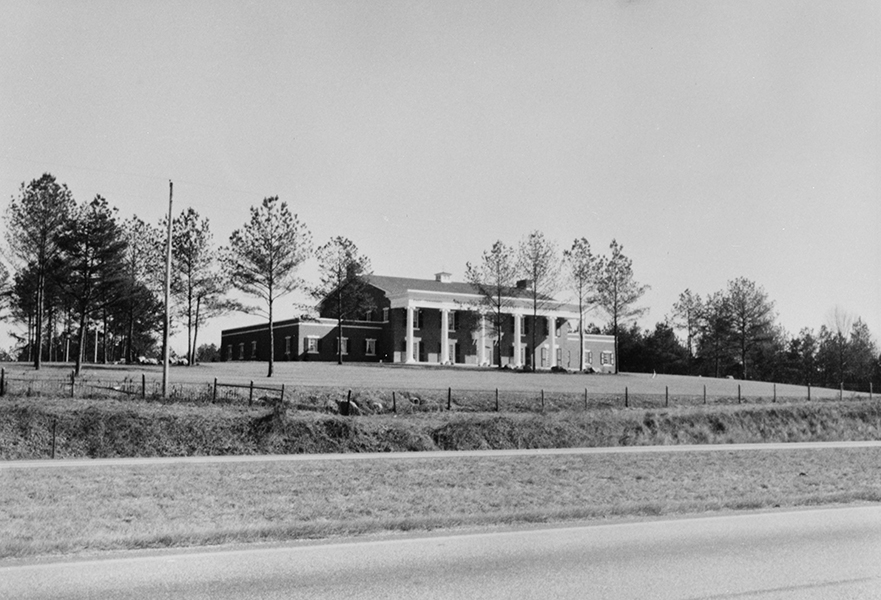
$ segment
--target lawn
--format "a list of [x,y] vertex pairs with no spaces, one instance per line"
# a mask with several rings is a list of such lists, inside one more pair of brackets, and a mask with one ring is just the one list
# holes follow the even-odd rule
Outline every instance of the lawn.
[[414,458],[384,460],[227,463],[23,469],[0,470],[0,558],[89,551],[288,540],[381,532],[571,521],[860,502],[881,502],[881,449],[839,449],[795,449],[782,451],[738,450],[706,453],[558,455],[554,456]]
[[[170,385],[209,385],[216,379],[222,383],[247,384],[252,381],[257,385],[285,385],[289,388],[308,388],[312,387],[414,391],[422,390],[493,391],[565,393],[599,396],[624,395],[626,389],[629,394],[662,397],[667,393],[672,397],[701,397],[705,390],[709,398],[736,398],[739,392],[745,398],[772,398],[775,392],[775,384],[764,382],[682,376],[626,373],[614,375],[537,372],[529,373],[470,367],[449,367],[291,362],[276,362],[274,378],[266,378],[266,364],[254,362],[229,362],[170,368]],[[162,367],[86,365],[84,378],[120,381],[127,378],[139,385],[143,374],[149,383],[160,382],[162,377]],[[17,378],[69,378],[71,365],[48,365],[38,373],[27,365],[8,362],[5,366],[7,376]],[[807,398],[807,387],[776,383],[777,398]],[[838,391],[825,388],[811,388],[811,398],[838,398]]]

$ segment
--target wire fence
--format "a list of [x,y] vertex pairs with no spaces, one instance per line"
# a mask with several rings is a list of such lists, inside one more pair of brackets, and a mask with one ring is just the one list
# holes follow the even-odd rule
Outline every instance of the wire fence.
[[771,384],[770,393],[762,395],[742,395],[740,383],[736,393],[708,393],[706,384],[700,393],[681,393],[666,385],[651,393],[634,393],[625,385],[616,393],[590,391],[586,388],[568,391],[477,389],[401,389],[376,387],[359,389],[346,387],[274,385],[234,382],[175,383],[168,388],[168,392],[163,398],[161,382],[144,374],[127,376],[121,379],[94,376],[40,377],[12,376],[0,368],[0,396],[24,397],[112,399],[177,403],[283,407],[292,410],[328,412],[346,415],[405,414],[448,411],[467,412],[539,412],[623,408],[653,409],[707,405],[768,404],[776,402],[866,400],[875,399],[871,385],[868,393],[847,391],[841,386],[836,395],[827,388],[820,395],[809,385],[793,395],[792,386],[786,386],[786,392],[778,395],[776,384]]

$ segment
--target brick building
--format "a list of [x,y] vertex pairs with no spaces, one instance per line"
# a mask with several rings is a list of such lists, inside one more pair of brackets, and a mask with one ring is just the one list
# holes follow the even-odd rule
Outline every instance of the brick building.
[[[521,282],[506,292],[501,338],[496,340],[495,329],[478,315],[480,297],[471,284],[451,281],[449,273],[438,273],[433,280],[371,275],[367,277],[376,308],[359,320],[348,321],[343,324],[343,359],[352,362],[375,362],[478,365],[501,364],[514,368],[530,366],[534,331],[536,369],[557,367],[578,370],[580,364],[579,317],[577,307],[545,297],[535,317],[528,282]],[[336,319],[321,317],[314,319],[295,319],[275,322],[275,359],[281,361],[336,361],[338,346]],[[221,357],[223,361],[268,360],[269,338],[268,324],[225,330],[221,333]],[[584,334],[585,365],[596,371],[614,372],[614,337],[605,335]]]

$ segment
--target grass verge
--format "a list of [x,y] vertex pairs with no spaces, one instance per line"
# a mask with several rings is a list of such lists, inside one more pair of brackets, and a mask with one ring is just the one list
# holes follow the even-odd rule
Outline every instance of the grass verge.
[[441,460],[431,459],[241,463],[225,464],[91,467],[78,469],[0,470],[0,558],[124,549],[153,548],[301,539],[382,532],[665,515],[713,511],[881,501],[881,449],[795,449],[776,452],[742,451],[700,453],[597,455],[567,455],[520,457],[453,457]]

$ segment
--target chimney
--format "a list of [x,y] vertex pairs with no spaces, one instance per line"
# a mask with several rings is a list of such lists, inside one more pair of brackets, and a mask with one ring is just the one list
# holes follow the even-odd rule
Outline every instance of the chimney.
[[446,283],[451,283],[451,274],[447,272],[440,272],[435,274],[435,278],[437,282]]

